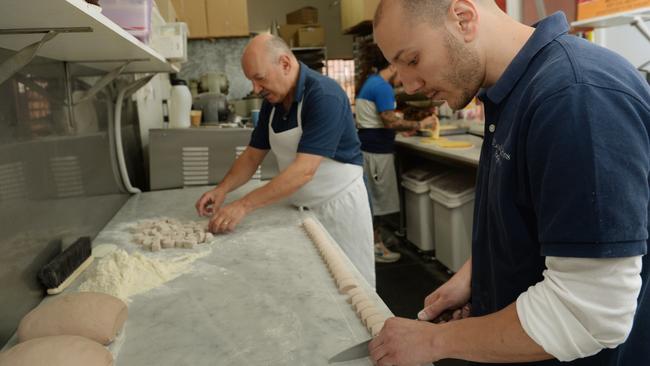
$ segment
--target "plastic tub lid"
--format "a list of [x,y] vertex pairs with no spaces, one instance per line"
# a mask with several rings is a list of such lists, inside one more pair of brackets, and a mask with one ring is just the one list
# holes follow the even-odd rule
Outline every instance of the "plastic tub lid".
[[402,174],[402,180],[401,185],[406,188],[415,193],[425,193],[429,191],[429,183],[436,179],[445,174],[445,172],[441,171],[435,171],[423,169],[414,169]]
[[451,173],[432,181],[429,185],[430,191],[429,195],[431,199],[442,204],[443,204],[449,208],[454,208],[462,205],[467,202],[471,201],[474,197],[475,189],[475,179],[472,175],[460,173]]

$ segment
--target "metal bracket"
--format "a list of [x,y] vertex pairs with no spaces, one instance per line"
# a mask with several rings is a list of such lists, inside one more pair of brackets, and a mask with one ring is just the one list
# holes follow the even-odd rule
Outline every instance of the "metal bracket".
[[0,85],[6,81],[32,61],[40,47],[47,42],[55,37],[59,33],[51,31],[45,34],[41,40],[25,47],[0,65]]
[[125,68],[129,65],[130,61],[128,61],[113,70],[103,76],[81,97],[78,100],[72,101],[72,105],[76,105],[82,103],[87,100],[91,98],[106,86],[115,80],[122,73]]
[[25,47],[0,65],[0,84],[11,78],[14,74],[23,68],[33,60],[41,46],[51,40],[57,35],[61,33],[92,32],[92,28],[88,27],[75,27],[71,28],[36,28],[14,29],[0,29],[0,35],[31,34],[45,34],[42,39]]
[[640,15],[635,15],[637,16],[634,16],[632,21],[630,24],[638,29],[641,34],[650,42],[650,31],[646,25],[645,22],[644,17]]

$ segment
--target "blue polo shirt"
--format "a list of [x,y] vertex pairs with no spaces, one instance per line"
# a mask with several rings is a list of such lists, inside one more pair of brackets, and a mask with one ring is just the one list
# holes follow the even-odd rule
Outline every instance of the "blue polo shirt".
[[[584,40],[567,34],[569,27],[563,13],[556,13],[537,24],[535,32],[495,84],[482,92],[479,97],[485,103],[486,127],[478,171],[473,234],[472,263],[472,308],[475,315],[493,313],[514,302],[518,296],[543,278],[545,256],[592,258],[628,257],[646,254],[648,237],[650,150],[650,88],[631,64],[615,53]],[[650,365],[650,293],[648,289],[648,256],[643,256],[643,286],[632,332],[624,344],[614,349],[606,349],[591,357],[571,362],[549,361],[525,365],[614,365],[625,366]]]
[[361,143],[361,150],[367,152],[381,154],[394,153],[395,130],[386,128],[379,114],[386,111],[391,111],[396,109],[396,102],[393,87],[378,74],[372,74],[364,83],[356,99],[356,115],[358,132]]
[[298,127],[297,113],[299,101],[303,101],[301,116],[303,130],[297,152],[318,155],[344,163],[356,164],[362,166],[363,160],[348,97],[339,85],[334,80],[312,70],[300,61],[300,69],[294,99],[289,111],[285,111],[282,103],[273,105],[265,99],[260,110],[258,126],[253,131],[249,145],[255,148],[266,150],[270,149],[268,124],[272,109],[275,107],[275,111],[272,126],[274,132],[278,133]]

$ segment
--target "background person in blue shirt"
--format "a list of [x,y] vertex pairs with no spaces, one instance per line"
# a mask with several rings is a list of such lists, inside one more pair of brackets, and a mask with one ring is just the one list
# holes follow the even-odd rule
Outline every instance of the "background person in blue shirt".
[[357,96],[355,105],[357,126],[364,162],[364,171],[366,175],[372,208],[374,232],[375,261],[387,263],[397,261],[400,257],[399,253],[389,251],[384,244],[379,231],[377,217],[397,212],[400,210],[398,189],[394,158],[395,131],[407,131],[431,128],[437,124],[437,118],[433,115],[419,121],[404,120],[396,112],[396,102],[393,88],[400,85],[396,68],[390,65],[377,47],[373,55],[375,73],[370,75],[364,82]]
[[[211,215],[209,229],[216,233],[232,231],[247,214],[256,209],[288,197],[294,205],[310,208],[371,286],[375,287],[375,278],[370,207],[363,178],[362,157],[347,94],[335,81],[316,72],[299,62],[281,38],[266,34],[254,37],[244,51],[242,58],[242,67],[245,75],[253,84],[253,91],[265,98],[261,108],[257,127],[253,131],[250,143],[220,183],[213,189],[203,194],[196,204],[199,215]],[[265,185],[251,192],[242,198],[224,205],[226,194],[249,181],[270,149],[277,158],[280,173]]]
[[442,324],[398,318],[389,318],[380,334],[369,345],[372,360],[379,365],[411,365],[447,358],[464,359],[479,363],[504,364],[630,366],[650,365],[650,293],[648,289],[648,215],[650,195],[650,87],[629,62],[613,52],[568,34],[569,26],[563,13],[552,14],[531,28],[510,18],[491,0],[382,0],[375,15],[374,37],[387,59],[396,66],[406,92],[422,92],[437,100],[446,100],[453,109],[461,109],[478,93],[486,108],[486,129],[478,170],[471,259],[448,281],[425,299],[425,309],[417,316],[425,321],[471,302],[471,316]]

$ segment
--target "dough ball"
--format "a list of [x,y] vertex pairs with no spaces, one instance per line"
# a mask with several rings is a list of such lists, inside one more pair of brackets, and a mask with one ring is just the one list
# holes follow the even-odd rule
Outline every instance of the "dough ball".
[[106,345],[112,342],[122,327],[127,318],[128,312],[126,304],[121,300],[111,295],[93,292],[81,292],[63,295],[40,305],[27,314],[20,322],[17,332],[18,338],[20,342],[45,336],[72,335],[82,336],[100,343]]
[[110,352],[100,344],[84,337],[76,336],[50,336],[46,337],[34,339],[19,344],[0,354],[0,366],[109,366],[113,365],[113,358]]

